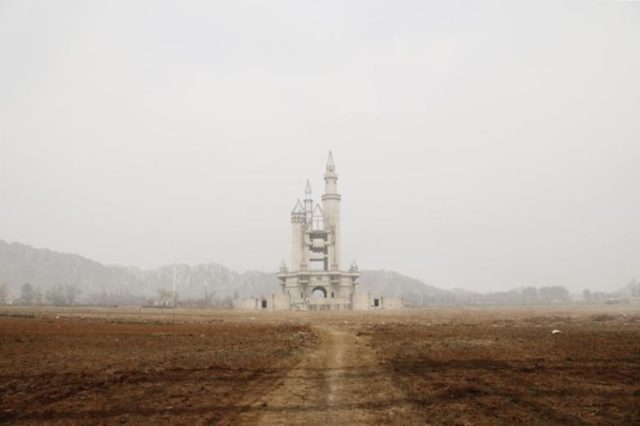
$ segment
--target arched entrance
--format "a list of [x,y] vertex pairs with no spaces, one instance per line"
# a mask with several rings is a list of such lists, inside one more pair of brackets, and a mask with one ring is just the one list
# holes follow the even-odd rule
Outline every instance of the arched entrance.
[[316,299],[323,298],[327,298],[327,291],[324,287],[320,286],[316,286],[316,287],[312,289],[311,298]]

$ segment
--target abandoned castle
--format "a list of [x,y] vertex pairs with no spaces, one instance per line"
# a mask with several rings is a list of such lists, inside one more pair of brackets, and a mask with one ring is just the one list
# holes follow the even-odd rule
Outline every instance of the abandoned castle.
[[234,300],[235,309],[264,310],[349,310],[396,309],[403,306],[402,300],[396,298],[376,297],[355,291],[360,274],[355,260],[347,270],[341,270],[341,237],[340,210],[341,196],[337,190],[338,177],[333,157],[330,151],[324,176],[325,184],[325,193],[321,196],[322,204],[318,203],[314,205],[310,183],[307,181],[304,201],[297,201],[291,213],[292,246],[291,269],[282,261],[278,275],[281,293],[254,298]]

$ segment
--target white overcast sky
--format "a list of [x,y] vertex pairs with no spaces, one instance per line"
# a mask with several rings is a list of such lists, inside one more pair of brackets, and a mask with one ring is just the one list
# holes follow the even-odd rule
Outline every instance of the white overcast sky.
[[524,285],[564,285],[573,290],[619,288],[640,273],[640,2],[578,2],[270,1],[0,1],[0,238],[82,255],[106,263],[154,267],[175,262],[218,262],[238,270],[275,270],[281,258],[290,261],[290,213],[308,177],[319,200],[326,156],[333,149],[343,198],[343,264],[356,258],[363,269],[392,269],[444,288],[463,287],[479,291],[507,289]]

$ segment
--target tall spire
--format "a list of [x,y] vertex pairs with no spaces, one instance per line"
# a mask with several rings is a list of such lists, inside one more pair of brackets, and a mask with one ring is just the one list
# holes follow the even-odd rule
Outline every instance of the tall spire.
[[310,183],[308,179],[306,182],[305,195],[305,199],[311,199],[311,192],[312,194]]
[[311,185],[308,179],[306,183],[305,194],[304,204],[305,220],[307,225],[311,226],[312,217],[313,203],[311,191]]
[[327,173],[328,172],[335,172],[335,164],[332,153],[333,152],[329,151],[326,168]]

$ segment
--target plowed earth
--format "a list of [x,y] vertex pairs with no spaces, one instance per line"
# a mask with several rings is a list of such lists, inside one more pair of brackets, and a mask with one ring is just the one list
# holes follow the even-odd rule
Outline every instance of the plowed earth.
[[636,305],[621,310],[549,309],[473,309],[409,310],[397,313],[329,313],[241,314],[232,312],[176,311],[169,317],[118,310],[109,313],[54,311],[33,312],[33,317],[14,317],[17,311],[0,312],[0,422],[19,424],[320,424],[640,424],[640,316]]
[[247,392],[256,393],[267,388],[297,362],[296,356],[315,343],[316,338],[309,328],[301,325],[211,322],[204,324],[156,322],[146,323],[117,322],[91,319],[64,318],[56,319],[0,317],[0,422],[69,424],[124,423],[161,423],[202,424],[216,423],[243,409],[238,404]]
[[[576,318],[568,316],[536,316],[518,319],[509,318],[480,320],[468,317],[463,320],[427,320],[372,325],[367,332],[375,343],[379,361],[384,364],[400,386],[430,423],[445,424],[640,424],[640,314],[635,316],[597,315]],[[556,335],[552,330],[561,330]]]

